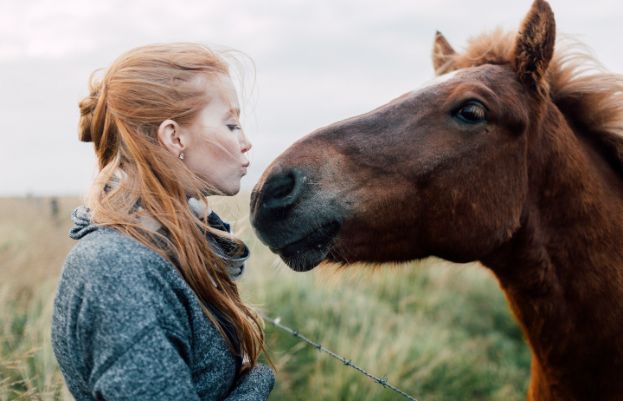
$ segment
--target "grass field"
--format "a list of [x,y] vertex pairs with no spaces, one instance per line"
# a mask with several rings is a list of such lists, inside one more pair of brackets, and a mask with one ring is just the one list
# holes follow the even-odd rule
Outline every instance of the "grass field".
[[[347,269],[324,267],[305,274],[292,272],[254,237],[247,223],[248,210],[245,195],[231,199],[214,199],[215,209],[235,224],[238,235],[247,242],[253,253],[240,287],[244,297],[267,314],[295,328],[308,337],[319,342],[416,397],[419,401],[464,400],[524,400],[528,381],[530,354],[496,281],[486,269],[476,265],[454,265],[438,260],[379,268],[357,266]],[[60,198],[58,216],[53,218],[49,199],[41,198],[0,198],[0,400],[71,400],[54,359],[49,338],[51,307],[57,280],[64,257],[74,242],[67,237],[70,210],[81,202],[76,198]],[[402,399],[363,376],[267,324],[268,348],[277,367],[277,383],[269,400],[304,400],[385,401]]]

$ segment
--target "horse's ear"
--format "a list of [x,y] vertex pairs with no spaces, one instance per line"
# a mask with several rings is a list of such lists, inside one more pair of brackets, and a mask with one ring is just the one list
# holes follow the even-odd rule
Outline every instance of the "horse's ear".
[[548,3],[544,0],[535,0],[530,10],[524,19],[516,40],[514,52],[514,64],[515,70],[520,81],[529,88],[541,93],[544,89],[542,79],[553,56],[556,32],[554,15]]
[[456,54],[456,53],[452,47],[443,35],[437,30],[435,36],[432,54],[433,65],[436,75],[440,75],[450,71],[452,67],[452,56]]

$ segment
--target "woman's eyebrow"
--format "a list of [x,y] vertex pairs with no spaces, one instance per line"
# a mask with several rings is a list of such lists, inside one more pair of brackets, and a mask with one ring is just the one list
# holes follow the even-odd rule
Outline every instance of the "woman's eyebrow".
[[240,115],[240,109],[236,107],[234,108],[232,108],[227,112],[225,117],[228,118],[233,117],[238,118]]

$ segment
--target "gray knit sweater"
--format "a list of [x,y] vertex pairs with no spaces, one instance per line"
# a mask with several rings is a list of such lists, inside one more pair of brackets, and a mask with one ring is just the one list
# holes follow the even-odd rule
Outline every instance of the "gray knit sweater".
[[67,256],[55,300],[52,327],[53,348],[69,389],[77,401],[107,400],[150,401],[196,401],[200,400],[253,401],[266,399],[274,384],[273,371],[268,367],[261,364],[240,378],[236,373],[239,362],[211,321],[204,315],[197,297],[173,265],[145,246],[116,230],[91,224],[88,209],[80,208],[73,213],[74,226],[70,237],[80,240]]

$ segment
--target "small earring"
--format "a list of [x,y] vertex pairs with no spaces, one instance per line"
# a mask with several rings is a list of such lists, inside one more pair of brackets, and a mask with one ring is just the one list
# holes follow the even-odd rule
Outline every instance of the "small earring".
[[178,157],[179,159],[184,160],[184,156],[183,152],[181,153],[180,153]]

